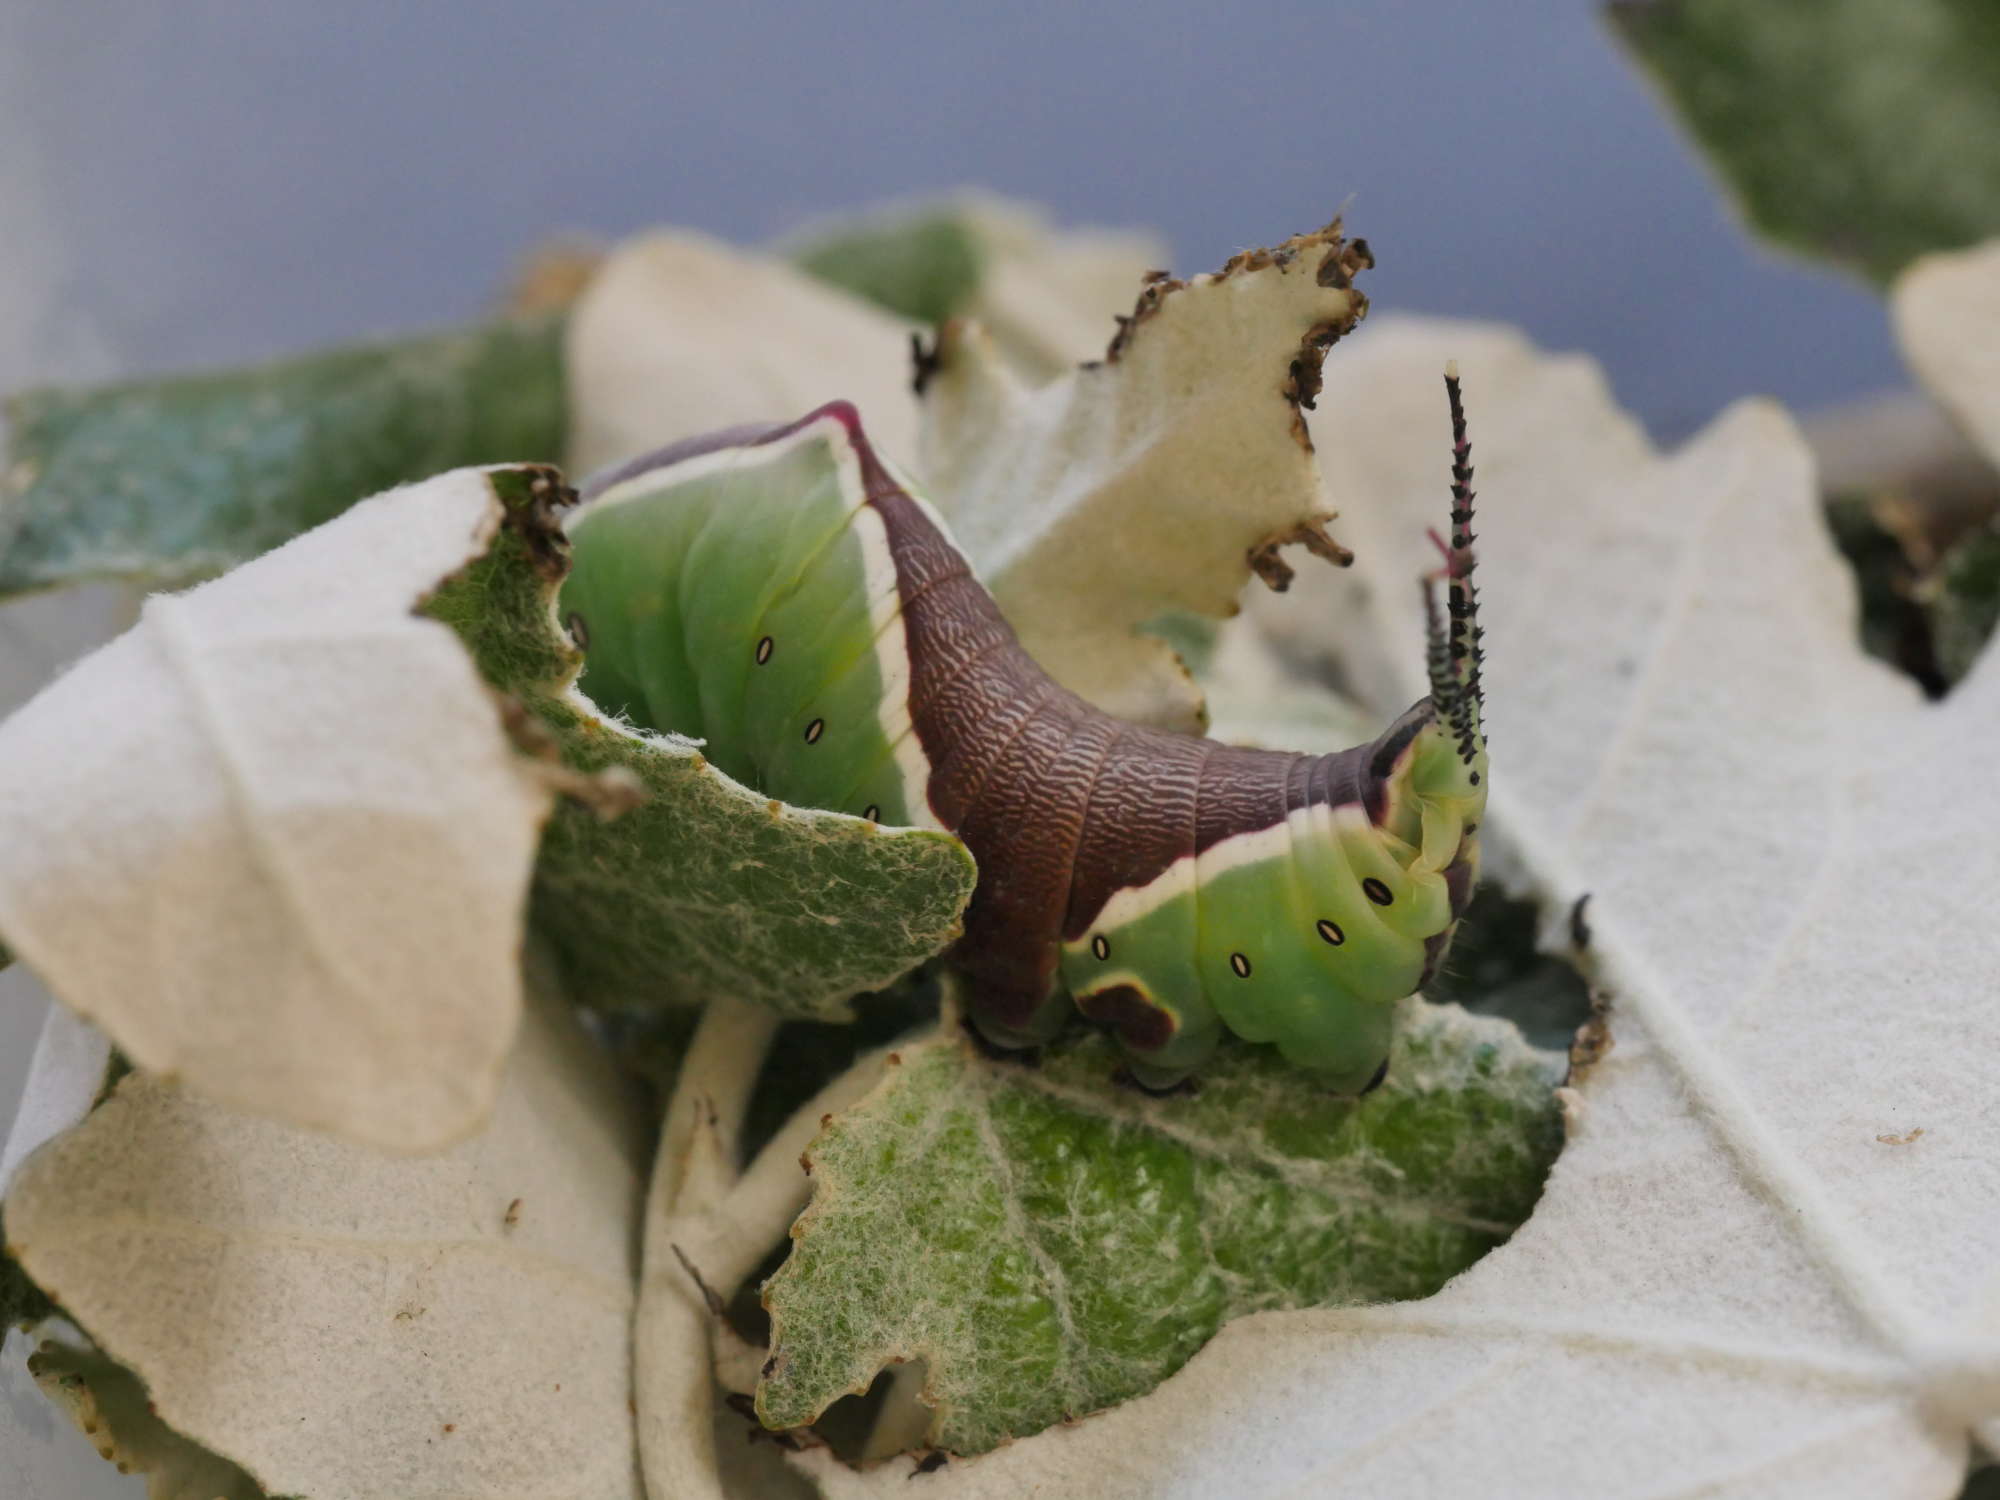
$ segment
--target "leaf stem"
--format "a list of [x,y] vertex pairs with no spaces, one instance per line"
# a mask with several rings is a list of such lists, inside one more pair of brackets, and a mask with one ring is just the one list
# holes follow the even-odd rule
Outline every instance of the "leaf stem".
[[634,1330],[634,1383],[641,1464],[648,1493],[694,1500],[722,1500],[714,1441],[714,1385],[710,1344],[712,1319],[704,1298],[674,1249],[678,1243],[693,1266],[708,1278],[701,1247],[683,1243],[705,1211],[727,1193],[735,1180],[736,1144],[751,1093],[780,1020],[775,1011],[746,1000],[717,1000],[703,1014],[684,1058],[666,1115],[646,1205],[642,1274]]
[[734,1293],[786,1231],[810,1198],[811,1182],[799,1160],[821,1129],[824,1117],[848,1107],[876,1087],[890,1052],[912,1045],[910,1038],[866,1053],[802,1104],[776,1133],[712,1211],[712,1226],[702,1242],[703,1271],[726,1298]]

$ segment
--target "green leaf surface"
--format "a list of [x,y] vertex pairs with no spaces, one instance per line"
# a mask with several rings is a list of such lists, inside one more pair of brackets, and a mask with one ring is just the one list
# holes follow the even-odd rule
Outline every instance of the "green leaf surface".
[[1936,658],[1946,682],[1957,682],[1968,674],[2000,623],[2000,525],[1990,523],[1961,539],[1945,554],[1927,588]]
[[800,269],[897,315],[934,325],[963,310],[979,288],[984,260],[978,235],[961,214],[948,207],[900,214],[859,218],[807,239],[792,250],[791,259]]
[[1384,1086],[1359,1100],[1314,1089],[1261,1048],[1226,1048],[1194,1096],[1150,1097],[1114,1082],[1116,1051],[1096,1035],[1045,1052],[1038,1067],[988,1060],[954,1035],[909,1047],[882,1087],[828,1125],[808,1154],[816,1188],[789,1260],[765,1290],[774,1321],[773,1358],[756,1400],[768,1426],[801,1426],[894,1360],[925,1360],[934,1444],[967,1455],[1146,1392],[1183,1364],[1229,1319],[1262,1310],[1425,1297],[1509,1235],[1532,1208],[1563,1135],[1552,1087],[1561,1063],[1524,1045],[1511,1025],[1412,1000]]
[[798,1019],[845,1020],[849,997],[890,983],[952,942],[977,875],[971,856],[957,839],[938,831],[882,829],[862,818],[793,807],[756,794],[716,770],[689,742],[635,730],[601,716],[572,686],[583,656],[554,622],[550,604],[568,567],[568,545],[557,523],[548,471],[502,470],[492,476],[507,510],[507,526],[488,554],[438,590],[426,610],[459,631],[488,681],[521,702],[532,717],[517,728],[525,743],[563,765],[578,796],[561,804],[545,832],[536,869],[533,920],[558,954],[575,995],[600,1006],[691,1005],[720,996],[756,1000]]
[[106,576],[176,587],[219,573],[339,514],[355,501],[398,484],[468,464],[558,458],[566,425],[560,316],[548,315],[328,351],[258,367],[81,389],[25,391],[7,405],[12,442],[0,492],[0,596]]
[[1968,245],[2000,230],[2000,10],[1984,0],[1763,0],[1628,0],[1607,9],[1615,30],[1654,79],[1715,166],[1753,228],[1776,243],[1884,282],[1925,252]]

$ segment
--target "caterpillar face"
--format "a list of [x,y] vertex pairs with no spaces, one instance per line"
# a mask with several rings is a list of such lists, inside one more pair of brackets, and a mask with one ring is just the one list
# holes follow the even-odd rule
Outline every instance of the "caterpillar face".
[[1472,566],[1469,453],[1455,375],[1447,377],[1455,440],[1444,615],[1428,583],[1430,692],[1372,742],[1322,757],[1240,748],[1115,720],[1057,685],[1026,654],[933,511],[872,451],[851,405],[835,402],[786,427],[733,431],[673,447],[592,481],[572,522],[573,568],[557,610],[587,623],[586,693],[643,726],[704,738],[712,761],[737,779],[790,802],[954,830],[976,856],[981,876],[952,959],[967,977],[974,1024],[1003,1048],[1046,1041],[1074,1007],[1115,1031],[1143,1085],[1166,1088],[1202,1064],[1225,1031],[1278,1050],[1339,1088],[1365,1088],[1384,1067],[1395,1005],[1432,974],[1472,891],[1486,778]]

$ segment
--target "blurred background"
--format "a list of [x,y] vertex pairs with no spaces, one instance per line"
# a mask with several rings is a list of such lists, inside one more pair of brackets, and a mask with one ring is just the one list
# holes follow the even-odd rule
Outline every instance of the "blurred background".
[[584,4],[194,0],[164,7],[123,0],[8,0],[0,51],[0,181],[13,309],[0,379],[19,380],[238,361],[352,336],[460,319],[486,306],[525,250],[560,230],[621,231],[668,220],[758,242],[824,213],[972,184],[1046,203],[1063,222],[1157,227],[1181,273],[1214,268],[1235,250],[1319,225],[1340,205],[1381,261],[1366,285],[1377,306],[1515,321],[1546,345],[1591,350],[1656,435],[1680,437],[1739,395],[1768,392],[1805,408],[1900,380],[1879,297],[1830,273],[1781,262],[1751,244],[1588,0],[1512,0],[1507,5],[1353,0],[1240,5],[1015,0],[1001,8],[910,3]]

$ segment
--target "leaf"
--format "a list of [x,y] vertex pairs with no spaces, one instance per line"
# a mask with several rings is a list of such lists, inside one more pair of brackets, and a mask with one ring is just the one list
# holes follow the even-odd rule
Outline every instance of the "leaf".
[[[1402,323],[1374,329],[1329,365],[1321,446],[1329,487],[1367,500],[1342,533],[1360,556],[1356,577],[1257,604],[1292,643],[1346,647],[1340,664],[1378,710],[1416,697],[1422,661],[1406,649],[1443,479],[1441,367],[1452,356],[1463,369],[1478,483],[1493,781],[1486,835],[1560,908],[1589,890],[1593,979],[1610,993],[1613,1051],[1575,1087],[1570,1138],[1530,1219],[1511,1240],[1423,1303],[1258,1315],[1232,1323],[1157,1391],[1075,1427],[1026,1439],[931,1480],[937,1500],[1036,1493],[1102,1497],[1496,1495],[1610,1500],[1697,1493],[1720,1500],[1851,1500],[1954,1495],[1974,1437],[1994,1443],[1993,1203],[2000,1194],[2000,1128],[1985,1060],[2000,1046],[2000,934],[1987,913],[2000,855],[1978,831],[2000,825],[2000,782],[1968,770],[1967,749],[2000,736],[2000,656],[1992,651],[1937,705],[1857,645],[1853,587],[1825,532],[1809,458],[1794,427],[1768,403],[1738,405],[1673,456],[1657,456],[1587,360],[1541,355],[1517,335],[1471,324]],[[904,1482],[807,1460],[829,1496],[887,1493]]]
[[1165,247],[1151,234],[1093,229],[1058,231],[1038,207],[984,193],[965,192],[937,202],[877,210],[804,231],[786,243],[791,259],[803,269],[903,317],[934,326],[956,315],[979,323],[1017,374],[1037,384],[1102,354],[1117,315],[1126,311],[1148,270],[1168,263]]
[[[650,733],[607,718],[573,685],[584,656],[553,622],[554,600],[567,566],[567,544],[544,492],[517,472],[496,476],[509,521],[493,551],[439,591],[427,610],[459,629],[490,682],[518,698],[539,724],[544,754],[558,755],[587,799],[562,806],[545,831],[535,879],[534,921],[558,952],[574,993],[600,1004],[688,1006],[719,997],[754,1000],[795,1018],[846,1019],[848,998],[894,980],[953,941],[977,876],[972,858],[957,838],[931,829],[882,829],[866,819],[788,806],[747,789],[710,765],[689,740]],[[603,804],[607,775],[615,805]]]
[[1201,723],[1201,699],[1169,647],[1140,629],[1171,610],[1218,618],[1233,612],[1255,555],[1274,581],[1289,571],[1274,558],[1279,543],[1306,539],[1333,553],[1316,523],[1327,516],[1301,408],[1312,404],[1326,347],[1353,327],[1366,306],[1351,277],[1370,262],[1364,242],[1344,240],[1337,224],[1270,250],[1245,253],[1215,275],[1150,283],[1103,361],[1029,392],[1004,366],[990,338],[971,326],[944,329],[926,396],[923,467],[954,531],[1031,654],[1064,684],[1118,715],[1192,729]]
[[2000,15],[1984,0],[1902,0],[1889,7],[1862,0],[1773,0],[1747,5],[1725,0],[1624,0],[1606,7],[1615,32],[1656,81],[1708,156],[1752,227],[1772,241],[1884,283],[1925,252],[1962,247],[2000,230]]
[[808,237],[791,249],[788,258],[806,273],[861,298],[898,317],[925,324],[937,324],[964,308],[975,294],[985,268],[983,250],[969,224],[947,206],[899,214],[850,220]]
[[63,1001],[99,1024],[141,1068],[174,1074],[229,1105],[397,1149],[431,1149],[464,1137],[488,1106],[518,1018],[521,909],[549,795],[542,777],[510,747],[490,692],[450,632],[411,613],[418,599],[489,546],[503,515],[488,475],[463,469],[365,502],[323,528],[191,592],[149,598],[137,626],[72,669],[0,725],[0,935]]
[[120,1471],[147,1475],[148,1500],[266,1500],[264,1492],[238,1467],[171,1431],[151,1409],[145,1387],[135,1376],[94,1349],[64,1340],[44,1340],[26,1362],[39,1389],[92,1441],[100,1456]]
[[1988,327],[2000,313],[2000,238],[1963,253],[1930,255],[1912,266],[1891,289],[1890,308],[1899,343],[1913,371],[1989,459],[2000,453],[2000,355],[1989,340],[1967,336],[1968,328]]
[[1531,1207],[1562,1136],[1552,1087],[1561,1065],[1524,1047],[1511,1027],[1412,1003],[1384,1087],[1360,1101],[1310,1088],[1262,1049],[1228,1048],[1203,1076],[1199,1097],[1150,1098],[1116,1082],[1116,1050],[1099,1035],[1044,1053],[1038,1067],[986,1060],[958,1035],[906,1048],[885,1086],[833,1121],[808,1153],[814,1201],[794,1229],[794,1252],[764,1290],[774,1321],[770,1372],[758,1390],[759,1412],[770,1426],[802,1426],[892,1360],[924,1360],[933,1444],[967,1455],[1142,1393],[1181,1365],[1228,1319],[1262,1308],[1366,1302],[1426,1295],[1504,1238]]
[[910,394],[909,325],[770,256],[686,231],[657,230],[628,240],[614,250],[579,300],[569,326],[565,355],[572,389],[569,467],[584,475],[693,435],[751,422],[790,420],[834,398],[854,401],[884,452],[902,457],[916,451],[915,405]]
[[630,1407],[629,1337],[645,1130],[612,1066],[555,1001],[540,990],[490,1120],[477,1136],[441,1156],[398,1158],[229,1110],[160,1077],[133,1073],[89,1118],[27,1159],[6,1194],[7,1223],[18,1257],[114,1360],[140,1378],[161,1422],[241,1466],[269,1492],[337,1500],[399,1495],[604,1497],[639,1494]]
[[0,482],[0,595],[101,577],[129,578],[174,587],[220,573],[334,517],[360,499],[396,485],[474,463],[560,457],[565,425],[560,318],[507,320],[415,338],[335,349],[260,367],[75,390],[43,389],[19,394],[7,406],[13,433],[8,469]]

